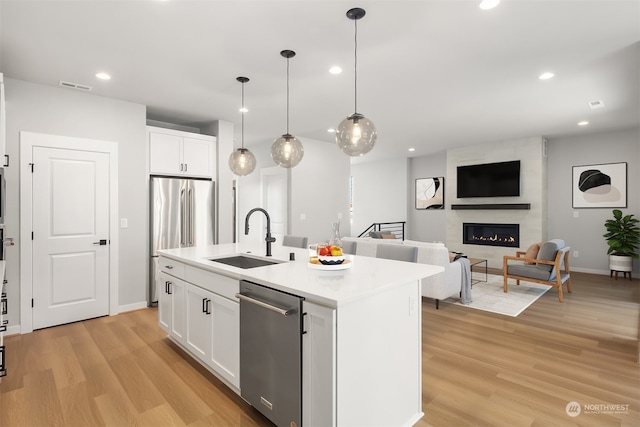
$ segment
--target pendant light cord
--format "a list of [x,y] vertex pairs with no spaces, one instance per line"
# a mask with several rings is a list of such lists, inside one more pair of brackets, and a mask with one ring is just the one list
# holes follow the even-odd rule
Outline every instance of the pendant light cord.
[[354,113],[357,113],[357,46],[358,48],[357,39],[357,18],[354,22],[355,31],[354,32]]
[[289,58],[287,58],[287,64],[286,73],[287,77],[286,88],[287,97],[286,110],[286,133],[289,134]]
[[245,113],[244,94],[244,82],[242,82],[242,92],[241,90],[242,97],[241,118],[241,146],[243,150],[244,148],[244,117]]

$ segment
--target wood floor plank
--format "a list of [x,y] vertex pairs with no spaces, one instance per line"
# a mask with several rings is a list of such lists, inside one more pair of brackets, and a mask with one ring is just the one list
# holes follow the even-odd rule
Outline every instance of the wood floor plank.
[[58,388],[64,388],[82,383],[86,380],[84,374],[84,372],[78,361],[75,351],[68,337],[62,336],[52,340],[55,347],[55,353],[51,355],[50,364]]
[[113,371],[118,378],[119,382],[136,409],[137,413],[141,413],[160,405],[165,402],[164,398],[144,372],[140,369],[132,355],[128,354],[112,360],[109,363]]
[[138,416],[138,420],[137,424],[141,426],[168,426],[177,427],[186,426],[186,425],[181,418],[175,411],[173,407],[168,402],[148,410]]
[[[24,388],[20,388],[9,391],[0,393],[0,426],[7,427],[22,426],[26,426],[26,406],[24,394]],[[0,391],[1,389],[2,384],[0,384]]]
[[123,389],[118,389],[99,396],[95,397],[95,402],[105,426],[110,427],[123,427],[121,426],[135,427],[140,425],[137,420],[137,411],[133,404]]
[[93,397],[88,391],[85,383],[73,384],[58,390],[60,400],[65,424],[65,426],[99,426],[101,427],[105,425],[98,408]]
[[179,376],[173,371],[167,368],[166,363],[151,349],[147,347],[138,349],[134,353],[134,358],[138,366],[146,375],[155,386],[174,413],[177,414],[184,424],[188,424],[200,418],[208,416],[212,411],[193,389],[183,382]]
[[56,427],[65,425],[62,409],[52,369],[48,369],[43,371],[30,373],[25,376],[24,382],[26,415],[25,420],[27,426],[47,426]]

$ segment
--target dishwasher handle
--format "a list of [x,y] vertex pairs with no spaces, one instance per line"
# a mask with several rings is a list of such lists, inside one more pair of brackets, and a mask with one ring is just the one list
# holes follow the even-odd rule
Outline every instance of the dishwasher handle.
[[241,300],[251,303],[278,313],[286,317],[290,315],[295,313],[295,309],[284,309],[247,296],[240,293],[236,293],[235,296]]

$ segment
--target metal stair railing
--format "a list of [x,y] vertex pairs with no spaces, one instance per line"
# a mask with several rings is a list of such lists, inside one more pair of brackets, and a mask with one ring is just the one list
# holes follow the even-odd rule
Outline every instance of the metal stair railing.
[[373,223],[356,237],[363,237],[368,235],[372,231],[376,231],[386,233],[390,233],[395,235],[397,239],[404,240],[405,230],[406,221],[398,221],[394,222],[387,222]]

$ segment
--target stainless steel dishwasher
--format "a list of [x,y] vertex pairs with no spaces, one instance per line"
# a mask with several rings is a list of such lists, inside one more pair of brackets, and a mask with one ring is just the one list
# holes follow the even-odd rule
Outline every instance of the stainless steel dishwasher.
[[303,298],[243,280],[240,283],[240,293],[236,295],[240,300],[240,382],[241,396],[277,426],[296,427],[302,426],[302,317],[301,313]]

